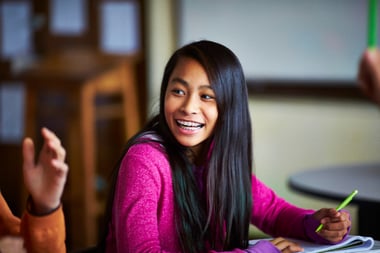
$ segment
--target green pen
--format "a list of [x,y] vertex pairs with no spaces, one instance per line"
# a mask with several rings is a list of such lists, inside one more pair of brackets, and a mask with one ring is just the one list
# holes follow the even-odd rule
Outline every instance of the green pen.
[[368,22],[367,41],[367,45],[369,49],[375,49],[377,45],[377,1],[379,0],[368,0]]
[[[358,190],[354,190],[345,200],[338,205],[338,207],[336,207],[336,210],[339,211],[344,208],[350,203],[353,198],[358,192]],[[323,225],[324,224],[320,224],[316,230],[315,231],[315,232],[319,232],[322,229]]]

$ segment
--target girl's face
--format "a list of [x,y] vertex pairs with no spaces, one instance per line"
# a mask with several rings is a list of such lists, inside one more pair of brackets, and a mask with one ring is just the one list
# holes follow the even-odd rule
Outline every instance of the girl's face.
[[170,130],[178,142],[182,145],[190,148],[194,151],[199,150],[200,144],[210,137],[213,132],[218,116],[217,106],[214,92],[210,84],[206,73],[202,66],[196,61],[190,58],[181,58],[178,62],[171,75],[169,81],[165,95],[165,106],[164,104],[165,118]]

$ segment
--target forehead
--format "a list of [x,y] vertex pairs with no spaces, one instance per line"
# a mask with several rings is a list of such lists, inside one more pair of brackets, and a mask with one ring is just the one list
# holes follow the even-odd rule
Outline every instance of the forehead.
[[197,61],[195,59],[188,57],[181,57],[176,64],[169,78],[169,84],[173,79],[177,79],[179,78],[189,83],[193,82],[198,83],[209,84],[209,81],[207,73],[203,66]]

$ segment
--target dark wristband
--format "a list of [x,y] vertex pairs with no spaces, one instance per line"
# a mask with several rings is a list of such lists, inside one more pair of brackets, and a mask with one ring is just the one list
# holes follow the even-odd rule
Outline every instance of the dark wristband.
[[27,212],[34,216],[45,216],[53,213],[57,210],[59,209],[60,205],[59,205],[55,208],[52,209],[48,211],[43,213],[39,213],[35,211],[35,206],[32,197],[29,195],[27,199],[27,203],[26,208]]

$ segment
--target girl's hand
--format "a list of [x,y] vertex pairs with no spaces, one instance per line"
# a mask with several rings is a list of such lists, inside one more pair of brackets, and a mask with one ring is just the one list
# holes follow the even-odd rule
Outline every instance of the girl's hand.
[[313,214],[313,218],[320,221],[323,225],[322,229],[318,232],[320,236],[333,243],[337,243],[337,242],[341,241],[348,232],[351,225],[350,214],[344,211],[337,211],[333,208],[322,208]]
[[281,237],[279,237],[270,241],[273,245],[283,253],[289,253],[298,252],[302,252],[303,250],[303,248],[301,247],[296,243],[285,239]]

